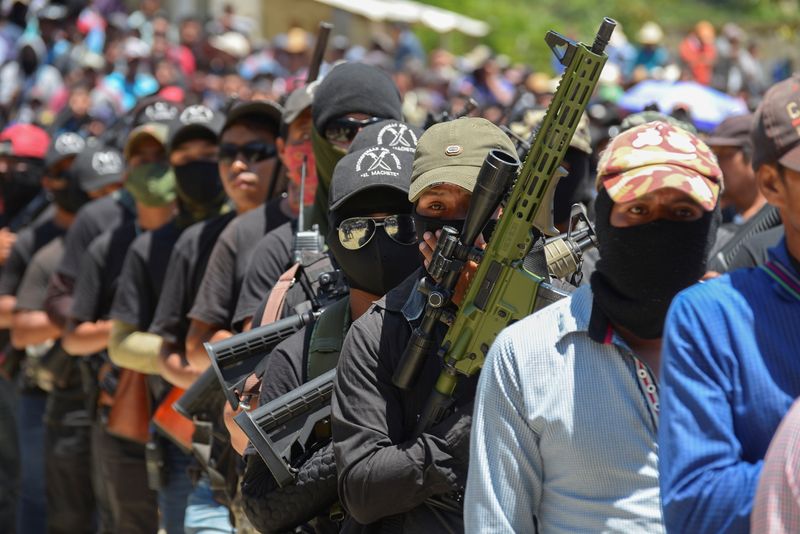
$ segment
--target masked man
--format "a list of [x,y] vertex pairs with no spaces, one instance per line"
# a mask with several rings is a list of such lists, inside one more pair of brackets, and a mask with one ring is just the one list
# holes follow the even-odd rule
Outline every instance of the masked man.
[[475,406],[465,511],[468,532],[567,532],[586,531],[663,532],[658,483],[658,368],[665,315],[673,296],[702,277],[717,225],[721,172],[709,148],[695,136],[665,122],[652,122],[626,130],[611,141],[598,166],[596,216],[599,258],[589,286],[502,331],[493,344],[482,371]]

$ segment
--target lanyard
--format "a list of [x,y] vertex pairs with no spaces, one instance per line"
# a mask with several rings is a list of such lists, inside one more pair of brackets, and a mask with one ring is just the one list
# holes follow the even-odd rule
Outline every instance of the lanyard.
[[[640,388],[648,403],[652,416],[657,428],[659,416],[659,397],[656,382],[647,366],[635,355],[631,352],[629,352],[634,362],[635,366],[636,375]],[[614,332],[610,322],[606,330],[604,344],[611,344]]]

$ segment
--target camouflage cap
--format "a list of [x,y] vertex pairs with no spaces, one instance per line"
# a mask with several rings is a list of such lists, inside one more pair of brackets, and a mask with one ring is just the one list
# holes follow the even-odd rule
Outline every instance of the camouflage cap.
[[474,188],[478,173],[489,151],[493,149],[499,149],[516,156],[515,146],[506,134],[488,120],[481,118],[461,118],[431,126],[419,139],[414,157],[414,161],[408,200],[415,202],[426,188],[446,183],[457,185],[471,192]]
[[685,192],[708,212],[715,208],[722,186],[722,173],[712,152],[698,137],[669,123],[657,121],[634,127],[616,136],[603,153],[598,165],[597,188],[604,187],[614,202],[629,202],[661,188],[674,188]]
[[[513,133],[526,140],[534,130],[538,130],[543,122],[546,110],[542,109],[530,109],[525,111],[521,121],[516,122],[512,122],[509,126]],[[570,142],[569,146],[587,154],[591,155],[592,151],[591,144],[591,137],[588,117],[584,113],[580,120],[577,128]]]

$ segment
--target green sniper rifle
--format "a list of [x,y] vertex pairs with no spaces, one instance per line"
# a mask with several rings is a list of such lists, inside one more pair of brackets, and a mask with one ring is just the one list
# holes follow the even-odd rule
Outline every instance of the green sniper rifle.
[[434,342],[434,327],[442,319],[449,327],[438,353],[443,358],[444,368],[416,428],[417,435],[441,418],[449,408],[459,375],[471,376],[479,372],[492,343],[502,329],[542,307],[542,288],[544,279],[523,269],[522,262],[540,235],[557,235],[552,220],[552,202],[558,179],[557,171],[599,78],[607,57],[603,52],[617,23],[607,17],[602,23],[591,47],[570,40],[552,31],[547,33],[546,42],[566,69],[536,137],[505,204],[503,212],[487,246],[480,255],[480,263],[457,312],[453,315],[452,291],[467,259],[471,257],[475,236],[468,229],[482,227],[486,219],[474,221],[486,211],[475,206],[476,195],[488,205],[491,192],[475,187],[461,240],[453,228],[444,227],[430,265],[441,264],[440,284],[427,278],[421,288],[428,300],[421,324],[415,330],[393,379],[397,387],[405,390],[413,384]]
[[[432,327],[440,320],[454,322],[446,340],[455,339],[455,327],[471,326],[471,332],[492,332],[479,342],[473,334],[468,347],[480,342],[481,361],[500,328],[566,295],[544,283],[542,278],[523,270],[521,266],[537,236],[533,226],[551,235],[557,233],[552,226],[552,197],[558,177],[556,168],[562,160],[578,122],[599,77],[605,58],[602,52],[615,26],[614,20],[605,19],[591,50],[550,31],[546,39],[567,69],[535,143],[515,184],[505,211],[482,258],[475,250],[445,236],[456,233],[452,228],[445,227],[437,249],[440,257],[431,268],[440,271],[443,286],[449,278],[451,291],[467,259],[481,259],[481,265],[476,276],[482,283],[472,282],[461,308],[481,317],[491,310],[500,320],[479,329],[445,310],[444,291],[429,296],[426,314],[432,309],[438,319],[430,321]],[[239,414],[233,419],[245,433],[281,487],[292,484],[304,459],[309,457],[319,445],[315,437],[319,425],[325,425],[330,419],[330,404],[336,372],[332,370],[257,409]],[[472,243],[498,205],[519,165],[514,157],[501,151],[491,151],[479,172],[463,234],[465,243]],[[596,244],[593,231],[584,210],[573,207],[569,232],[546,242],[547,271],[563,279],[579,269],[583,252]],[[403,386],[409,385],[418,372],[407,365],[397,370]],[[422,336],[417,341],[424,357],[432,346],[432,336]],[[477,372],[481,364],[469,359],[473,366],[468,370]],[[522,303],[518,304],[513,292],[521,290]],[[443,248],[450,248],[450,258],[441,253]],[[414,365],[422,364],[422,358],[414,358]],[[550,209],[539,210],[542,205]]]

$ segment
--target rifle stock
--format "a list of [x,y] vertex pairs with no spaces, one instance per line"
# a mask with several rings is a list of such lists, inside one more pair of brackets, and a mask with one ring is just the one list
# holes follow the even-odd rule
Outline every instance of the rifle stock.
[[322,312],[316,311],[310,311],[301,314],[297,314],[215,343],[204,343],[204,347],[210,357],[213,370],[223,389],[225,397],[234,409],[238,408],[240,400],[239,395],[243,393],[244,382],[266,355],[270,352],[281,342],[314,320]]
[[208,368],[183,394],[173,405],[176,411],[184,417],[190,420],[194,420],[197,418],[206,418],[218,415],[220,407],[226,400],[214,369]]
[[313,447],[319,442],[316,432],[320,425],[329,421],[331,411],[330,402],[332,395],[336,373],[335,368],[284,395],[254,410],[243,412],[234,417],[234,421],[239,425],[264,461],[278,484],[282,487],[293,483],[297,470],[291,465],[298,456],[307,456],[313,452]]

